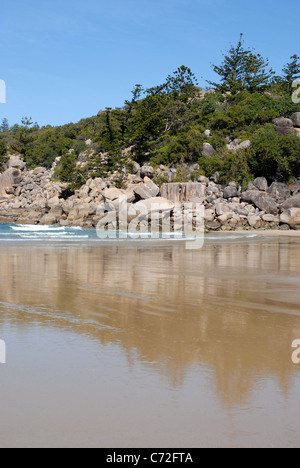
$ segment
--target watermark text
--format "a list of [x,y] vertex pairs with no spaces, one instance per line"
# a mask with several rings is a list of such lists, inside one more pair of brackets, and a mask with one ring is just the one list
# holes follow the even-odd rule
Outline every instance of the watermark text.
[[292,342],[292,348],[296,349],[295,350],[292,354],[292,362],[297,365],[300,364],[300,339],[297,339]]
[[190,250],[201,249],[204,244],[204,237],[205,227],[204,223],[205,213],[204,206],[200,203],[193,203],[187,202],[181,205],[176,205],[170,202],[166,199],[153,199],[142,200],[134,204],[128,203],[126,194],[113,201],[105,201],[98,205],[97,214],[99,218],[96,229],[99,239],[165,239],[184,240],[186,249]]
[[6,345],[5,341],[0,339],[0,364],[6,364]]
[[295,104],[299,104],[300,102],[300,79],[298,79],[294,81],[292,85],[293,88],[297,88],[293,91],[292,96],[292,100]]

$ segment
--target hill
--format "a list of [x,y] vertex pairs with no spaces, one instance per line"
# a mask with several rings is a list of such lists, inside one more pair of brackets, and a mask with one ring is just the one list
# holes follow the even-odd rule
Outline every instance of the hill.
[[183,182],[198,179],[200,175],[210,177],[218,170],[221,184],[234,180],[243,186],[258,176],[264,176],[269,181],[290,182],[300,177],[300,126],[296,115],[300,110],[299,98],[292,100],[293,84],[300,75],[299,57],[295,55],[283,69],[282,76],[276,76],[262,57],[244,48],[242,35],[237,46],[230,49],[221,65],[212,67],[219,76],[218,83],[209,83],[212,89],[205,91],[199,88],[196,77],[188,67],[181,66],[161,84],[145,91],[140,83],[134,87],[131,98],[125,102],[122,108],[101,110],[96,116],[59,127],[46,126],[41,128],[29,118],[23,118],[21,125],[16,124],[10,127],[5,118],[0,127],[0,163],[4,169],[9,154],[16,152],[22,156],[27,166],[32,169],[41,166],[50,168],[55,160],[60,157],[54,176],[74,188],[81,187],[88,179],[97,177],[108,178],[119,188],[128,182],[128,175],[135,174],[134,164],[148,164],[155,169],[155,182],[159,185],[167,181]]

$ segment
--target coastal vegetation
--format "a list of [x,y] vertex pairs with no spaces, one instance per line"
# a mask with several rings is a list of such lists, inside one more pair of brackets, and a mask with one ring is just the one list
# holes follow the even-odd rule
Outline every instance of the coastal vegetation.
[[[188,178],[203,175],[209,177],[217,170],[223,183],[234,180],[243,185],[257,176],[263,176],[270,180],[289,182],[300,177],[300,138],[292,128],[287,132],[278,132],[273,124],[276,118],[289,118],[295,113],[300,111],[300,104],[292,102],[292,83],[300,77],[300,58],[293,54],[278,77],[271,68],[268,60],[258,53],[246,48],[242,34],[237,45],[232,47],[225,53],[223,63],[211,66],[219,79],[214,82],[210,81],[206,90],[199,88],[197,79],[191,69],[182,65],[162,83],[146,90],[141,84],[135,85],[130,97],[121,108],[107,108],[92,117],[57,127],[47,126],[41,127],[30,118],[24,117],[21,123],[10,126],[7,119],[3,119],[0,129],[0,165],[4,168],[8,153],[21,153],[29,169],[41,166],[48,168],[59,158],[54,177],[75,187],[81,187],[89,178],[104,177],[113,177],[116,185],[121,187],[127,174],[132,172],[133,163],[147,163],[156,168],[163,165],[169,168],[176,167],[176,181],[185,182]],[[237,146],[234,150],[230,145],[235,142],[247,142],[251,143],[243,147]],[[203,150],[205,143],[214,150],[208,154]],[[192,165],[196,168],[192,176],[185,168]]]

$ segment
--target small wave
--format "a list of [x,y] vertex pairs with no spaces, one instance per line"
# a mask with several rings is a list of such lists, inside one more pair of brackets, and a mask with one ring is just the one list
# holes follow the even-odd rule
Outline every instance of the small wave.
[[220,235],[211,235],[209,234],[205,235],[206,239],[211,240],[234,240],[244,238],[253,238],[257,237],[257,234],[239,234],[233,235],[235,234],[230,235],[221,233]]
[[15,231],[31,232],[48,231],[65,231],[65,228],[63,227],[43,226],[31,226],[23,225],[25,226],[19,225],[15,225],[17,226],[11,226],[11,229]]
[[16,226],[11,226],[10,228],[15,231],[32,232],[46,232],[44,231],[51,232],[56,232],[69,230],[73,230],[78,231],[76,230],[81,230],[84,228],[78,227],[61,227],[57,226],[41,225],[14,225]]
[[27,235],[26,235],[19,236],[19,239],[34,240],[43,240],[48,239],[52,241],[57,241],[72,240],[76,240],[87,239],[90,237],[88,236],[82,235],[84,236],[67,236],[69,235],[63,236],[46,236],[44,237],[36,235],[30,235],[32,236]]

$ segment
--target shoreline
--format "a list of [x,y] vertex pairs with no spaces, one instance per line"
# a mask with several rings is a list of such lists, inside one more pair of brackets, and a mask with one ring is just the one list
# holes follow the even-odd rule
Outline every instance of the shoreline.
[[[198,242],[196,238],[175,238],[169,237],[161,238],[151,237],[151,232],[148,237],[131,236],[129,232],[127,237],[112,237],[102,238],[97,236],[95,228],[72,227],[52,226],[45,226],[41,229],[41,225],[25,225],[16,227],[9,225],[7,229],[1,230],[1,223],[0,225],[0,248],[15,247],[21,248],[27,246],[43,248],[47,247],[80,248],[104,248],[109,247],[141,249],[142,248],[150,249],[155,252],[158,248],[167,247],[185,247],[189,250],[201,250],[203,247],[216,244],[240,244],[241,242],[250,245],[254,243],[260,244],[268,242],[269,244],[286,242],[299,244],[300,235],[300,231],[290,230],[243,230],[229,231],[205,232],[202,245],[197,248],[193,248],[193,242]],[[197,238],[201,239],[201,235]]]
[[291,185],[275,182],[270,185],[264,177],[258,177],[244,189],[233,181],[227,186],[219,185],[217,176],[209,179],[201,175],[197,181],[179,182],[168,182],[158,186],[146,173],[144,165],[140,170],[144,177],[134,181],[128,180],[122,189],[115,187],[112,181],[99,178],[90,179],[77,190],[68,190],[66,183],[53,180],[54,166],[51,170],[41,167],[30,171],[19,168],[15,160],[11,160],[9,169],[0,175],[0,223],[6,224],[47,225],[66,227],[103,228],[114,229],[118,226],[137,224],[143,230],[147,230],[152,221],[160,230],[163,222],[170,222],[171,230],[176,226],[195,227],[199,221],[199,216],[204,217],[206,232],[250,232],[295,230],[300,229],[300,180]]
[[[245,233],[254,234],[258,236],[267,237],[299,237],[300,239],[300,231],[294,230],[254,230],[250,231],[242,230],[239,230],[235,231],[220,231],[212,233],[215,235],[218,234],[227,234],[244,235]],[[210,234],[212,234],[211,231]]]

